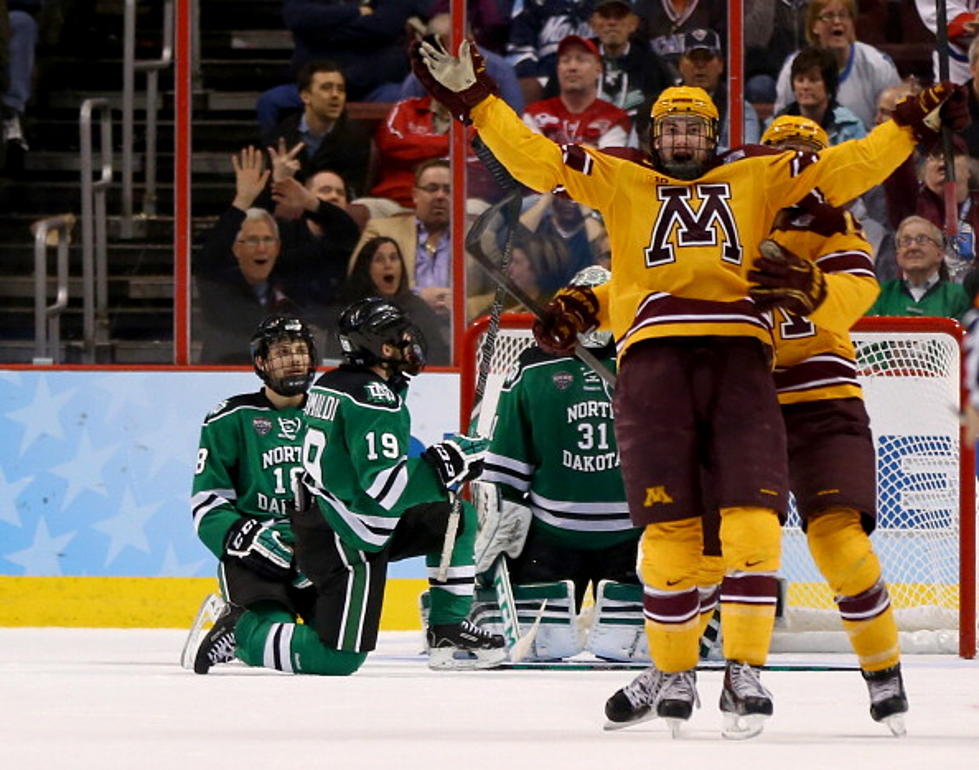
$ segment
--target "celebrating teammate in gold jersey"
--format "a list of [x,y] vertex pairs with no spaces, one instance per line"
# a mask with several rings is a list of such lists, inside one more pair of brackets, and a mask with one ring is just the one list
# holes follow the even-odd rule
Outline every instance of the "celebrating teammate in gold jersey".
[[815,264],[782,252],[770,258],[763,284],[751,292],[749,274],[776,213],[818,187],[831,204],[841,205],[884,179],[911,152],[916,141],[935,138],[943,120],[959,125],[965,112],[964,94],[952,84],[938,85],[897,105],[893,118],[863,138],[818,152],[786,152],[769,155],[728,154],[724,163],[716,157],[717,109],[700,88],[666,88],[652,108],[652,156],[633,161],[577,145],[560,146],[534,133],[493,93],[494,87],[474,49],[464,42],[457,58],[426,42],[414,48],[413,67],[427,88],[460,119],[471,121],[500,162],[520,181],[538,191],[560,190],[603,214],[612,244],[612,279],[596,289],[571,287],[559,292],[535,327],[535,337],[543,348],[566,354],[582,332],[598,327],[611,329],[618,345],[619,375],[613,404],[630,516],[644,531],[639,551],[647,635],[654,664],[648,683],[648,715],[666,718],[676,734],[697,703],[695,667],[698,657],[703,496],[702,479],[710,480],[707,492],[720,510],[720,537],[724,571],[721,596],[726,673],[721,698],[727,737],[751,737],[773,712],[772,696],[760,683],[758,670],[766,660],[774,618],[780,550],[779,518],[785,514],[788,483],[785,434],[771,371],[773,307],[816,318],[827,293],[826,277]]

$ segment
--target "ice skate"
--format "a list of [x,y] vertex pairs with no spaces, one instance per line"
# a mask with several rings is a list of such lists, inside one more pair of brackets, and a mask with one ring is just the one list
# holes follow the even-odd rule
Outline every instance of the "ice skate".
[[695,668],[674,673],[661,673],[661,686],[655,701],[655,707],[656,715],[664,719],[670,727],[673,739],[679,737],[681,727],[690,717],[695,706],[699,707],[700,703],[696,687],[696,673]]
[[235,626],[238,620],[244,612],[244,608],[227,602],[211,629],[204,637],[194,656],[194,673],[199,674],[207,674],[213,665],[229,662],[235,659]]
[[618,690],[605,702],[605,714],[608,720],[604,726],[604,730],[616,730],[655,718],[657,714],[652,708],[661,687],[663,675],[654,665],[642,672],[628,684]]
[[889,668],[873,672],[861,671],[862,675],[866,682],[870,696],[870,712],[873,719],[886,725],[895,736],[904,736],[906,732],[903,716],[909,708],[899,664]]
[[723,737],[738,740],[751,738],[762,732],[765,722],[773,713],[773,702],[771,693],[761,684],[758,669],[746,663],[728,661],[719,705],[724,718],[722,733]]
[[480,628],[465,618],[458,624],[435,625],[430,627],[427,633],[427,638],[429,649],[429,668],[436,670],[457,670],[482,669],[496,667],[506,659],[505,641],[503,635],[491,633]]

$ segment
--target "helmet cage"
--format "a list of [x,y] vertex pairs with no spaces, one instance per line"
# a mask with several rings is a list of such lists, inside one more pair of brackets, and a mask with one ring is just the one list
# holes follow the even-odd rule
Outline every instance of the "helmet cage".
[[[312,336],[304,322],[300,318],[284,316],[270,316],[262,321],[252,338],[250,345],[254,371],[271,390],[283,396],[292,396],[305,393],[313,382],[317,357],[315,343]],[[297,340],[305,343],[310,363],[305,373],[274,377],[267,369],[270,350],[274,344],[283,340]],[[260,366],[259,359],[265,364]]]
[[[345,362],[357,366],[371,366],[384,365],[392,370],[411,375],[417,374],[425,365],[427,358],[427,348],[423,334],[401,309],[389,301],[376,297],[370,297],[353,303],[341,313],[338,323],[338,337]],[[389,345],[401,351],[400,359],[383,355],[383,345]]]

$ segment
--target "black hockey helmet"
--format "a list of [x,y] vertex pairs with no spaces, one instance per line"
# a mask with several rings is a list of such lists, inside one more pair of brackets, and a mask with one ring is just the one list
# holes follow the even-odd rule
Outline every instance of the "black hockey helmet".
[[[291,396],[306,392],[314,380],[317,355],[314,340],[306,324],[297,317],[277,315],[271,315],[261,321],[251,340],[250,347],[254,370],[267,386],[280,395]],[[299,340],[305,343],[309,354],[309,367],[305,373],[275,378],[263,368],[259,366],[258,359],[268,360],[269,350],[273,344],[283,339],[290,340]]]
[[[349,364],[361,366],[389,365],[393,369],[412,375],[416,374],[425,366],[427,349],[423,334],[400,307],[380,297],[367,297],[351,304],[341,312],[338,322],[338,336],[344,360]],[[382,356],[382,347],[385,343],[402,351],[402,359],[393,359]]]

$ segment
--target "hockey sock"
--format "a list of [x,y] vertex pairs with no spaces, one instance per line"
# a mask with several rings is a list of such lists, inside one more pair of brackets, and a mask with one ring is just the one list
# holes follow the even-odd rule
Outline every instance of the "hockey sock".
[[807,532],[808,544],[814,560],[834,594],[845,629],[862,668],[867,671],[882,670],[898,663],[900,656],[897,628],[887,588],[881,578],[881,567],[868,536],[861,525],[859,512],[850,508],[829,509],[810,519]]
[[767,658],[774,623],[778,592],[776,573],[780,563],[780,545],[781,531],[777,515],[770,509],[751,507],[722,508],[720,533],[726,573],[721,586],[721,624],[725,659],[762,666]]
[[696,579],[700,600],[699,635],[703,635],[719,603],[720,587],[725,573],[723,557],[702,555],[699,566]]
[[262,603],[243,613],[236,626],[237,657],[249,665],[269,668],[291,673],[299,673],[335,676],[347,676],[358,670],[368,654],[342,651],[326,647],[312,628],[295,622],[294,616],[278,604]]
[[471,608],[475,583],[474,545],[477,528],[477,517],[475,508],[467,501],[460,501],[462,519],[457,537],[453,548],[445,581],[439,581],[437,576],[441,555],[441,542],[438,550],[426,554],[426,563],[431,599],[429,621],[429,625],[456,624],[468,616]]
[[657,668],[669,674],[695,668],[699,655],[699,594],[697,586],[697,572],[702,550],[701,518],[695,518],[647,525],[640,542],[639,567],[644,589],[643,603],[646,633],[651,657]]

